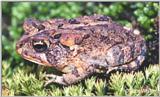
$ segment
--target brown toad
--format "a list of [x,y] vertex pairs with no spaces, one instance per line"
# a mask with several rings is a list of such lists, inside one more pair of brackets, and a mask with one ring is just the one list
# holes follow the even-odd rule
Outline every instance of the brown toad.
[[64,73],[61,77],[53,74],[47,74],[46,76],[52,78],[46,82],[46,85],[53,82],[65,85],[69,85],[75,83],[84,78],[94,73],[105,72],[109,73],[110,71],[119,69],[128,70],[133,70],[137,69],[141,65],[145,58],[146,48],[145,42],[143,37],[138,33],[132,29],[127,28],[111,20],[111,18],[107,16],[101,15],[94,15],[90,16],[84,16],[73,19],[53,19],[45,21],[38,21],[33,19],[29,19],[25,21],[23,26],[25,33],[17,43],[16,46],[17,51],[23,58],[36,63],[47,66],[51,66]]

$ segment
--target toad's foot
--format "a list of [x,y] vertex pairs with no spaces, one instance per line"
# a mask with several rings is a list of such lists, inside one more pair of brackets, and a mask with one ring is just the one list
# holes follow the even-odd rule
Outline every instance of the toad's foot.
[[47,78],[47,81],[46,81],[44,86],[46,86],[51,83],[57,83],[65,85],[67,84],[64,82],[63,76],[59,76],[52,74],[48,74],[44,76]]

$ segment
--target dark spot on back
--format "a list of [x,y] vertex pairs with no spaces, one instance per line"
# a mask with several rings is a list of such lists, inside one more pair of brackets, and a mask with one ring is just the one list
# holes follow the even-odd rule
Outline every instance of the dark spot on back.
[[80,24],[80,22],[75,19],[69,19],[68,23],[69,22],[71,24]]
[[80,27],[82,26],[75,28],[75,30],[85,30],[84,27]]
[[38,30],[38,31],[46,29],[45,28],[45,26],[41,24],[36,27]]
[[37,28],[37,27],[36,23],[32,22],[31,23],[32,25]]
[[105,36],[101,35],[100,38],[100,40],[101,42],[105,40],[109,40],[107,36]]
[[80,38],[76,38],[75,40],[75,44],[78,44],[79,45],[82,41],[84,39]]
[[82,37],[85,39],[89,38],[91,36],[88,34],[86,34]]
[[62,24],[60,24],[59,23],[58,28],[60,28],[64,25]]
[[92,28],[89,30],[93,33],[96,31],[94,30],[96,29]]
[[97,19],[99,21],[109,21],[109,17],[107,16],[102,16]]

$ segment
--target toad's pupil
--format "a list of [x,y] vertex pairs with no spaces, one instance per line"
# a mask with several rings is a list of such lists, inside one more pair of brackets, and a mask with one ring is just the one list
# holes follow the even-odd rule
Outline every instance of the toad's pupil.
[[33,47],[35,51],[41,53],[39,52],[43,52],[46,51],[47,47],[47,44],[44,42],[38,42],[40,43],[36,42],[34,44],[33,42]]

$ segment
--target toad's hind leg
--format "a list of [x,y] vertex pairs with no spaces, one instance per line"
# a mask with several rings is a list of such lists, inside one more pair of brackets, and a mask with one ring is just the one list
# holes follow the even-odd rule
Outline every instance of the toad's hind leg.
[[139,69],[143,62],[145,58],[145,56],[141,55],[139,56],[134,60],[127,64],[127,66],[124,66],[124,69],[131,70],[131,71]]
[[129,72],[134,71],[138,69],[139,69],[139,68],[142,64],[142,63],[144,60],[145,56],[141,55],[139,56],[134,60],[128,63],[122,65],[118,65],[113,67],[108,67],[108,71],[106,72],[107,74],[114,70],[118,70],[127,71]]

